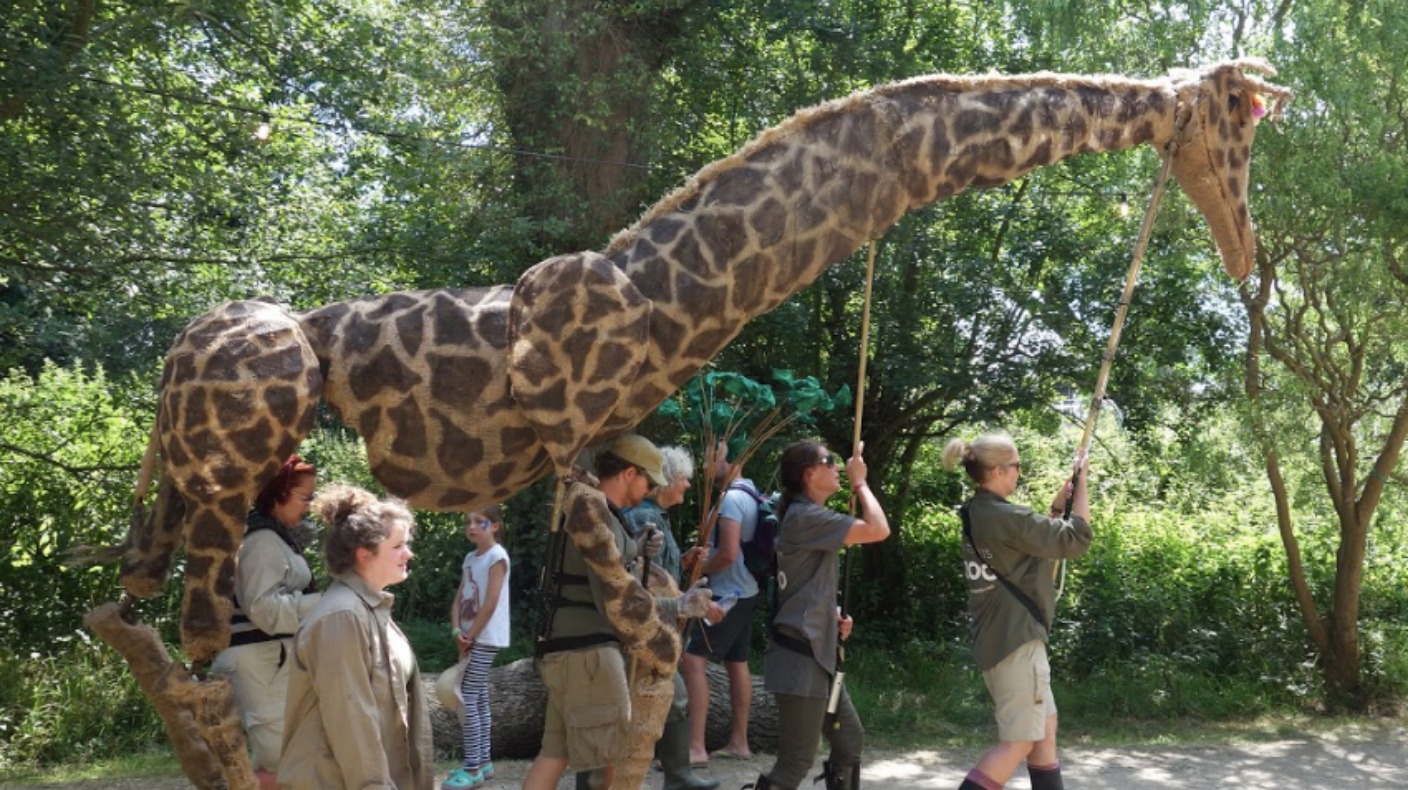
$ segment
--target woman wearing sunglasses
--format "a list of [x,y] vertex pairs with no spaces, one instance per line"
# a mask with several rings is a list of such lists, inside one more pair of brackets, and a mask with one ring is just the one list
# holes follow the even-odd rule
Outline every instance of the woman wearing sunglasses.
[[[989,433],[970,443],[958,438],[948,443],[943,454],[944,467],[952,469],[960,463],[977,488],[972,498],[960,508],[964,568],[969,587],[969,605],[974,656],[996,708],[999,741],[966,777],[959,790],[1000,790],[1024,760],[1027,764],[1033,790],[1059,790],[1063,787],[1056,745],[1057,713],[1051,690],[1047,647],[1055,603],[1055,578],[1058,561],[1083,555],[1092,541],[1087,490],[1088,460],[1084,453],[1077,459],[1073,477],[1059,488],[1046,515],[1007,501],[1017,488],[1022,463],[1011,437]],[[1066,502],[1073,497],[1070,519],[1064,518]]]
[[850,636],[853,621],[836,607],[839,576],[838,556],[844,546],[882,541],[890,534],[887,518],[867,483],[862,443],[845,465],[846,475],[859,505],[860,518],[825,508],[827,500],[842,488],[838,458],[819,442],[807,441],[792,444],[782,452],[779,475],[783,491],[779,504],[777,599],[764,660],[764,686],[775,697],[779,716],[777,756],[774,765],[752,785],[758,790],[798,788],[810,770],[818,748],[818,732],[830,743],[830,758],[824,765],[827,790],[858,788],[863,735],[862,724],[842,685],[834,715],[827,714],[838,658],[838,642]]

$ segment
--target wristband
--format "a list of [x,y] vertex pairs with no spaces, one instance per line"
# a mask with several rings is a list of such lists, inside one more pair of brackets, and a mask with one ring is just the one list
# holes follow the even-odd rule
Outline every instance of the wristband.
[[451,631],[452,636],[457,636],[463,633],[463,628],[459,626],[452,626]]

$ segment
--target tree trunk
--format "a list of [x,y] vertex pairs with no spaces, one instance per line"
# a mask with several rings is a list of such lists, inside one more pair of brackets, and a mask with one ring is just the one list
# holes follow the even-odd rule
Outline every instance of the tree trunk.
[[651,145],[647,136],[657,127],[650,118],[661,67],[676,40],[686,34],[687,2],[633,3],[630,8],[614,9],[611,5],[570,2],[501,2],[489,6],[497,51],[493,60],[504,101],[505,120],[515,145],[516,177],[511,184],[536,227],[537,252],[528,254],[533,261],[546,255],[602,247],[614,232],[625,226],[641,206]]
[[[539,750],[544,722],[547,696],[532,659],[522,659],[490,670],[490,702],[492,721],[491,752],[496,759],[532,759]],[[437,759],[459,759],[462,748],[459,712],[444,708],[435,689],[436,673],[426,675],[426,680]],[[727,741],[731,724],[727,674],[721,664],[709,663],[708,670],[710,693],[709,715],[706,732],[706,744],[710,750],[722,747]],[[761,677],[756,674],[753,678],[753,700],[750,714],[749,735],[750,747],[755,750],[772,751],[776,748],[778,724],[777,710],[771,695],[763,690]]]

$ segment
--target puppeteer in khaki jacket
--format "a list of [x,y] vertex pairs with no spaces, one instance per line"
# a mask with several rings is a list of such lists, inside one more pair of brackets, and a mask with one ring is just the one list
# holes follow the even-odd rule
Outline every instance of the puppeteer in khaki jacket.
[[400,790],[431,790],[434,786],[433,738],[417,665],[408,641],[391,619],[392,594],[372,591],[355,572],[338,576],[298,629],[288,689],[283,749],[277,777],[281,787],[290,790],[393,788]]

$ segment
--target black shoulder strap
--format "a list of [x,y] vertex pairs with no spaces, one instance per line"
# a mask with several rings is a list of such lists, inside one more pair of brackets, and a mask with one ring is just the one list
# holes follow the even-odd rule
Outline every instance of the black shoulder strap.
[[759,506],[765,501],[765,497],[761,493],[753,484],[740,479],[731,483],[728,490],[737,490],[742,491],[750,495]]
[[1049,635],[1050,630],[1043,614],[1035,602],[1019,588],[994,567],[990,564],[985,562],[974,541],[968,507],[966,503],[959,508],[964,536],[968,542],[978,560],[990,569],[999,582],[1023,605]]
[[561,598],[560,590],[563,580],[562,566],[566,540],[565,515],[560,518],[556,529],[550,531],[544,564],[540,570],[539,589],[539,614],[538,633],[535,642],[535,658],[540,658],[545,654],[559,602]]

